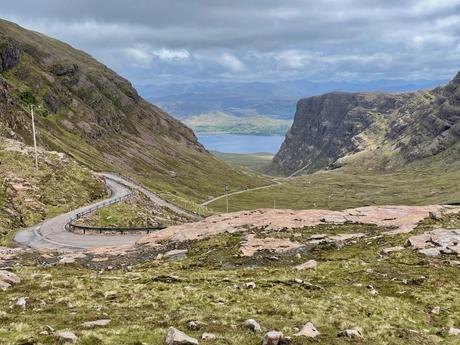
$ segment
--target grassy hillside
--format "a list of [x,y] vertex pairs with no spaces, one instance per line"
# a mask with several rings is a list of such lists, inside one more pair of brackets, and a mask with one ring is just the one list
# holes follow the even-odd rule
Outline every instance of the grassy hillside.
[[31,143],[31,129],[28,108],[31,103],[35,105],[39,144],[48,149],[64,152],[94,170],[106,170],[123,172],[137,179],[168,197],[201,201],[221,191],[223,182],[239,188],[264,184],[266,180],[255,174],[249,174],[234,167],[230,167],[207,152],[198,142],[190,129],[161,110],[142,99],[129,82],[85,53],[44,35],[26,30],[10,22],[0,21],[0,54],[6,58],[0,69],[0,134]]
[[0,193],[0,244],[7,243],[15,229],[34,225],[45,219],[90,203],[98,199],[105,197],[107,193],[104,181],[94,176],[88,169],[65,157],[56,153],[41,151],[39,158],[39,172],[36,172],[31,148],[24,147],[18,142],[5,140],[0,137],[0,178],[1,182]]
[[[435,156],[411,163],[398,170],[383,171],[378,169],[380,165],[379,157],[371,156],[357,157],[345,167],[337,170],[323,171],[308,175],[283,180],[283,184],[266,189],[241,194],[230,197],[230,211],[260,208],[265,207],[272,208],[274,199],[278,208],[309,209],[309,208],[342,209],[366,205],[376,205],[393,204],[416,205],[444,203],[455,201],[460,201],[460,189],[458,185],[460,178],[460,143],[455,146]],[[213,211],[225,211],[225,200],[221,199],[207,206]]]
[[197,133],[219,133],[242,134],[265,135],[284,135],[288,130],[292,124],[291,120],[271,118],[267,116],[235,116],[221,112],[212,112],[210,113],[202,114],[184,119],[184,123],[193,129]]

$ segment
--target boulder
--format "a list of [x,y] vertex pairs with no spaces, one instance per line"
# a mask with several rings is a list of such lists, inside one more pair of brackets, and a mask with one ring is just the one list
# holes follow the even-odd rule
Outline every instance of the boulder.
[[173,327],[169,327],[166,337],[165,343],[168,345],[197,345],[199,344],[198,340],[189,336],[184,333]]
[[11,272],[4,270],[0,270],[0,288],[1,290],[5,290],[16,284],[20,284],[21,280],[17,275]]
[[247,327],[248,328],[254,332],[261,332],[262,330],[260,325],[256,320],[252,319],[249,319],[243,322],[243,326]]
[[303,336],[311,338],[314,338],[321,334],[319,332],[311,322],[307,322],[300,330],[300,331],[293,335],[296,336]]
[[268,331],[270,332],[266,333],[263,339],[263,345],[280,345],[284,337],[282,332],[276,331]]
[[300,270],[312,269],[316,269],[317,265],[317,262],[314,260],[310,260],[302,264],[295,266],[295,269]]
[[187,249],[175,249],[177,250],[172,250],[167,252],[163,254],[163,257],[165,257],[171,260],[180,260],[186,258],[188,251]]
[[430,211],[429,214],[429,218],[435,220],[440,220],[442,217],[442,213],[438,210],[433,210],[435,211]]
[[69,330],[60,330],[55,333],[55,338],[59,341],[63,342],[67,342],[76,343],[78,339],[78,338],[74,333]]

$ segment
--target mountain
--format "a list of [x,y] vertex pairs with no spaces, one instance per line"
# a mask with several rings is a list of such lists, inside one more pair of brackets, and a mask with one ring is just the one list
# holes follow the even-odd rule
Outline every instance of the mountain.
[[39,145],[47,149],[64,152],[79,162],[94,170],[106,170],[122,172],[134,177],[170,198],[191,198],[197,201],[206,199],[210,196],[222,193],[223,186],[226,182],[235,189],[262,184],[264,180],[253,174],[229,167],[206,151],[189,128],[160,109],[142,98],[129,82],[87,54],[68,45],[39,33],[26,30],[13,23],[1,20],[0,25],[0,136],[18,140],[28,144],[32,143],[29,104],[35,104]]
[[328,92],[337,91],[359,92],[368,91],[396,92],[411,91],[422,89],[428,89],[446,81],[440,80],[436,81],[424,80],[407,81],[403,80],[384,80],[348,82],[316,82],[303,79],[294,79],[275,82],[240,82],[234,81],[202,82],[179,84],[165,84],[141,86],[139,88],[141,94],[178,118],[182,119],[204,114],[220,112],[244,118],[261,115],[281,119],[292,119],[296,103],[299,98],[318,95]]
[[350,93],[338,92],[302,99],[298,103],[293,124],[271,165],[270,170],[285,175],[296,173],[307,173],[327,168],[336,168],[349,165],[362,166],[366,163],[366,168],[388,170],[400,168],[409,163],[426,159],[431,159],[443,151],[452,150],[452,157],[460,158],[459,150],[460,134],[460,73],[446,85],[432,90],[398,94],[376,93]]

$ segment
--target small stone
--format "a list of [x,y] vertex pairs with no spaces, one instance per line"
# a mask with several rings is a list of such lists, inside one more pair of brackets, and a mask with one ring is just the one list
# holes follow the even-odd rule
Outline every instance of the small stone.
[[199,330],[200,326],[197,322],[193,321],[189,321],[187,324],[187,326],[189,330],[193,330],[194,331]]
[[295,278],[297,279],[294,279],[295,282],[299,284],[302,284],[304,281],[301,279]]
[[394,247],[385,248],[382,250],[382,254],[389,254],[401,251],[405,249],[405,247],[401,246],[396,246]]
[[442,215],[440,211],[436,210],[437,211],[430,211],[429,214],[430,219],[437,220],[438,220],[442,219]]
[[440,314],[441,308],[438,306],[434,307],[431,311],[431,314],[438,315]]
[[201,338],[204,340],[211,340],[216,339],[216,335],[212,333],[209,333],[205,332],[203,333]]
[[89,328],[99,326],[104,326],[108,325],[111,321],[110,319],[99,319],[101,320],[92,321],[88,321],[83,323],[82,326],[86,328]]
[[256,320],[252,319],[249,319],[243,322],[243,326],[247,327],[248,328],[254,332],[261,332],[262,330],[260,325]]
[[308,322],[302,327],[300,331],[293,335],[296,336],[303,336],[311,338],[317,337],[317,336],[321,334],[319,332],[311,322]]
[[173,327],[170,327],[166,336],[166,340],[165,341],[167,345],[197,345],[199,344],[198,340],[189,336],[184,333]]
[[372,285],[368,285],[368,289],[371,290],[368,292],[372,295],[377,295],[378,293],[378,292]]
[[270,332],[266,333],[263,339],[263,345],[279,345],[283,338],[283,334],[282,332],[274,331],[268,331]]
[[187,249],[183,249],[183,250],[178,249],[176,250],[172,250],[165,253],[164,252],[164,257],[165,257],[171,260],[178,260],[186,258],[188,251]]
[[117,297],[117,292],[115,291],[107,291],[103,293],[105,294],[104,295],[105,299],[112,300],[116,299]]
[[295,266],[295,269],[299,270],[312,269],[316,269],[317,265],[317,262],[314,260],[310,260],[302,264]]
[[17,299],[16,305],[21,306],[24,311],[26,308],[28,297],[21,297]]
[[300,253],[296,253],[295,258],[297,259],[301,259],[301,254]]
[[460,329],[454,327],[450,327],[449,332],[450,335],[456,336],[460,336]]
[[62,330],[56,332],[55,337],[59,340],[65,342],[69,342],[76,343],[78,339],[78,337],[72,332],[68,330]]
[[354,337],[363,338],[362,334],[359,330],[353,329],[347,329],[342,331],[337,334],[338,337],[345,337],[352,338]]
[[256,287],[256,286],[255,282],[247,282],[249,283],[245,283],[247,284],[245,285],[247,289],[255,289]]

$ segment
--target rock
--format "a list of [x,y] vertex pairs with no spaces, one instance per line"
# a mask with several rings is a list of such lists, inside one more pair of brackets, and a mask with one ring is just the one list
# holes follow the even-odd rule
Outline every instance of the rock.
[[317,262],[314,260],[310,260],[302,264],[295,266],[295,269],[299,270],[312,269],[316,269],[317,265]]
[[372,295],[378,295],[378,291],[371,285],[368,285],[369,293]]
[[99,326],[104,326],[108,325],[111,321],[110,319],[99,319],[101,320],[89,321],[82,323],[82,326],[86,328],[89,328]]
[[12,285],[19,284],[21,281],[21,279],[15,274],[11,272],[4,270],[0,270],[0,281],[2,281],[10,285]]
[[456,336],[460,336],[460,329],[454,327],[450,327],[449,332],[450,335]]
[[321,334],[319,332],[311,322],[309,322],[305,324],[294,336],[303,336],[311,338],[313,338]]
[[203,333],[201,338],[204,340],[211,340],[216,339],[216,335],[212,333],[209,333],[205,332]]
[[189,321],[187,324],[188,329],[191,330],[195,331],[200,329],[200,325],[197,322],[193,321]]
[[18,298],[18,299],[16,303],[17,306],[22,307],[23,310],[27,309],[26,308],[28,297],[22,297]]
[[247,289],[255,289],[256,287],[256,286],[255,282],[247,282],[249,283],[245,283],[247,284],[245,285]]
[[62,331],[57,331],[55,334],[56,339],[60,341],[67,342],[77,343],[78,338],[74,333],[68,330],[60,330]]
[[117,297],[117,292],[115,291],[107,291],[103,293],[105,294],[104,295],[105,299],[112,300],[116,299]]
[[345,337],[352,338],[356,337],[359,338],[363,338],[362,334],[359,330],[355,329],[347,329],[342,331],[337,334],[337,337]]
[[431,314],[438,315],[440,314],[441,308],[438,306],[434,307],[431,311]]
[[171,260],[178,260],[186,258],[188,251],[187,249],[183,249],[183,250],[178,249],[176,250],[172,250],[167,252],[163,254],[163,256]]
[[170,327],[167,334],[166,339],[165,341],[167,345],[197,345],[199,344],[198,340],[189,336],[175,328],[171,327]]
[[7,41],[1,45],[0,48],[0,72],[3,72],[7,70],[12,68],[18,64],[20,60],[20,52],[13,42]]
[[433,210],[435,211],[430,211],[429,214],[429,218],[434,220],[438,220],[442,219],[442,213],[438,210]]
[[382,250],[382,254],[390,254],[392,253],[401,251],[405,249],[403,246],[396,246],[394,247],[385,248]]
[[283,334],[282,332],[274,331],[268,331],[270,332],[266,333],[263,339],[263,345],[279,345],[283,339]]
[[243,322],[243,326],[247,327],[248,328],[254,332],[261,332],[262,330],[260,325],[256,320],[252,319],[249,319]]

